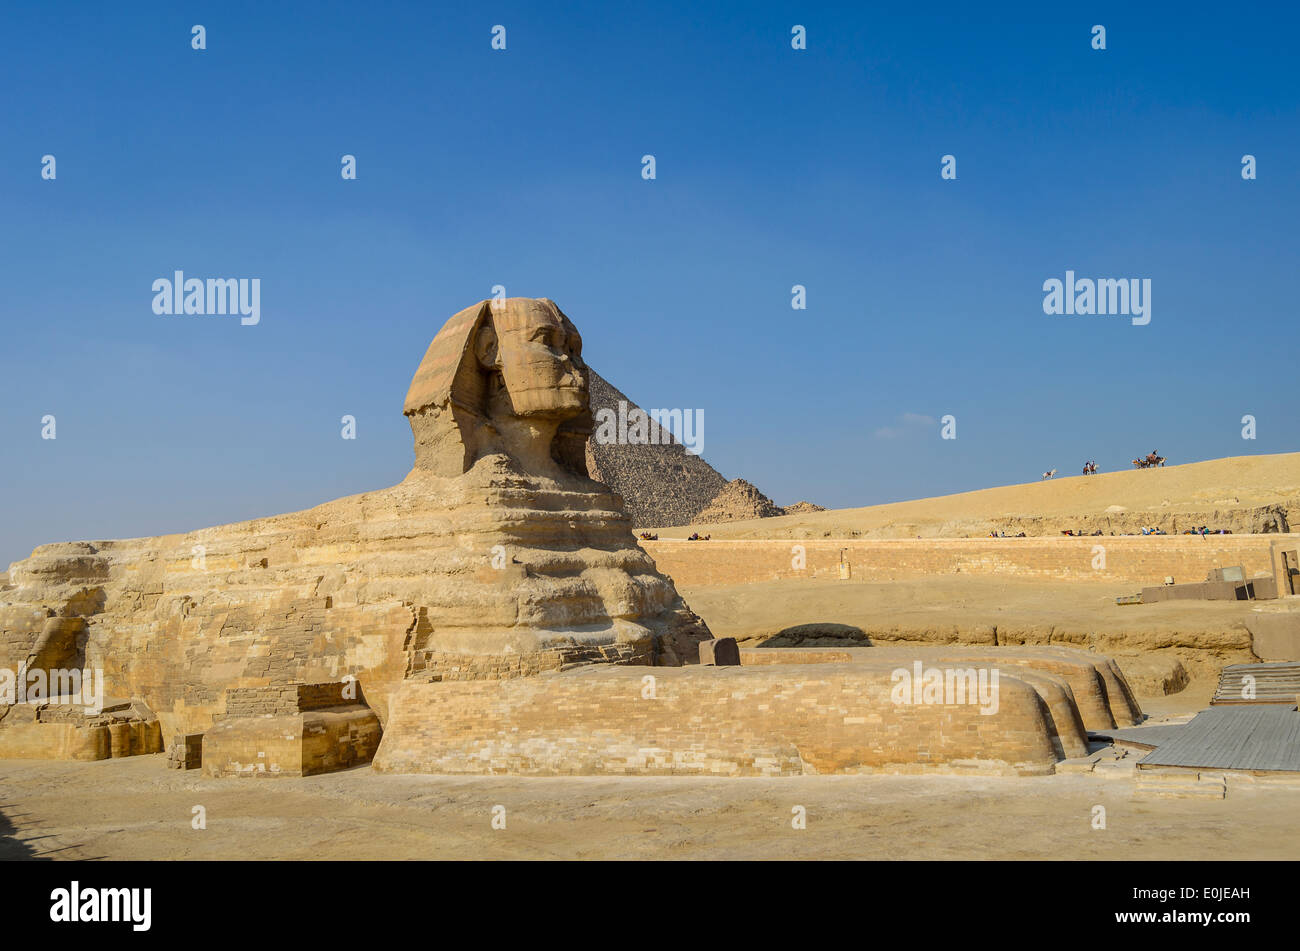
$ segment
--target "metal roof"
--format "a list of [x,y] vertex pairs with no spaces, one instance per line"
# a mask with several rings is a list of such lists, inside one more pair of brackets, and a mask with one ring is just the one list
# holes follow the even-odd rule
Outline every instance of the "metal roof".
[[1212,707],[1200,713],[1165,742],[1139,761],[1138,766],[1169,766],[1220,769],[1300,771],[1300,713],[1294,705],[1275,704],[1238,704]]
[[1172,724],[1093,731],[1089,735],[1105,740],[1154,749],[1170,741],[1186,727],[1186,723]]

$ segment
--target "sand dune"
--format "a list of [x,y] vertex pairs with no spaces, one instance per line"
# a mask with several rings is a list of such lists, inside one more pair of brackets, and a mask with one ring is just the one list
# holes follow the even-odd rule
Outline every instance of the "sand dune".
[[1122,533],[1138,532],[1143,525],[1158,525],[1171,533],[1202,524],[1235,532],[1300,531],[1300,452],[1226,458],[1149,470],[1131,470],[1087,476],[1059,477],[1052,480],[993,488],[939,497],[865,507],[663,530],[662,538],[683,537],[696,529],[718,538],[881,537],[957,537],[986,535],[991,531],[1025,532],[1029,535],[1054,535],[1065,529]]

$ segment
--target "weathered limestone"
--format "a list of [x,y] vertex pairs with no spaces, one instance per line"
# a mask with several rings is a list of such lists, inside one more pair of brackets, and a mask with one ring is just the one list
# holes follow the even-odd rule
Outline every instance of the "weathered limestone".
[[1119,667],[1107,656],[1069,648],[1033,647],[978,648],[958,646],[948,647],[882,646],[881,647],[830,649],[749,648],[740,650],[741,663],[745,665],[865,662],[891,664],[893,669],[904,668],[918,661],[928,666],[957,667],[970,665],[996,667],[1023,679],[1035,672],[1068,687],[1072,703],[1085,728],[1092,731],[1137,725],[1142,719],[1141,710]]
[[168,748],[168,767],[173,768],[187,770],[200,768],[202,764],[202,756],[203,734],[178,734]]
[[644,669],[602,666],[514,681],[406,684],[395,698],[386,734],[372,767],[383,772],[535,775],[539,776],[616,774],[745,776],[939,771],[1005,775],[1051,774],[1058,759],[1087,754],[1087,739],[1064,682],[1035,671],[1003,670],[996,686],[996,710],[986,714],[973,703],[896,703],[891,663],[853,662],[724,667],[693,666],[652,671],[653,691],[647,694]]
[[[373,767],[379,771],[540,775],[636,773],[746,775],[938,771],[1026,775],[1051,773],[1057,761],[1088,756],[1087,731],[1135,725],[1142,715],[1119,669],[1103,655],[1063,648],[876,647],[837,649],[740,649],[740,667],[701,666],[677,671],[654,671],[650,690],[633,670],[601,669],[550,676],[531,681],[490,684],[407,684],[396,698],[392,721]],[[934,696],[922,690],[920,674],[934,672],[965,688]],[[899,687],[916,671],[916,693]],[[708,658],[716,641],[701,644],[701,658]]]
[[[107,690],[146,700],[169,735],[202,733],[202,768],[208,776],[303,776],[371,761],[384,771],[542,775],[625,773],[776,775],[943,769],[1005,774],[1047,774],[1060,759],[1087,755],[1086,730],[1132,724],[1140,714],[1120,673],[1105,657],[1049,648],[738,650],[734,639],[715,640],[632,536],[621,498],[587,476],[585,449],[592,425],[580,337],[569,319],[547,299],[480,303],[453,316],[431,341],[404,402],[415,443],[415,466],[401,484],[299,512],[161,538],[44,546],[12,567],[0,597],[0,665],[99,670]],[[162,747],[157,720],[144,741],[133,723],[110,723],[103,739],[111,755]],[[99,754],[100,737],[68,735],[46,745],[77,755]],[[173,759],[191,766],[195,744],[188,740]]]
[[[851,563],[853,578],[884,581],[952,574],[1062,580],[1106,580],[1125,585],[1147,585],[1171,575],[1181,580],[1204,578],[1209,571],[1224,564],[1243,565],[1247,578],[1274,571],[1269,537],[1242,535],[1210,536],[1058,537],[1030,538],[927,538],[923,539],[797,538],[806,553],[802,569],[791,561],[791,540],[713,538],[707,545],[669,538],[644,543],[660,567],[685,588],[802,578],[838,578],[841,560]],[[1106,567],[1103,574],[1093,567],[1098,543],[1106,549]]]
[[162,731],[158,720],[142,704],[123,701],[108,701],[99,712],[87,711],[83,705],[61,702],[59,698],[54,701],[47,701],[0,706],[0,758],[94,760],[162,752]]
[[[700,454],[689,453],[678,439],[651,418],[647,424],[652,441],[647,443],[587,441],[586,460],[589,475],[607,485],[622,496],[634,528],[688,525],[728,484],[727,480],[707,463]],[[633,420],[646,411],[593,370],[589,374],[591,411],[597,419],[603,411]]]
[[35,650],[61,654],[63,664],[103,670],[108,692],[142,698],[156,711],[168,735],[204,732],[226,711],[227,689],[298,681],[317,682],[356,677],[382,723],[390,695],[408,676],[433,680],[521,677],[590,663],[691,664],[708,632],[633,538],[619,497],[586,476],[583,446],[591,425],[580,336],[550,300],[514,299],[476,305],[453,316],[435,337],[410,386],[405,405],[415,439],[416,465],[401,484],[292,513],[164,537],[46,545],[10,568],[9,586],[0,591],[0,667],[18,668]]
[[202,766],[205,776],[264,777],[316,775],[370,762],[378,746],[382,730],[374,711],[347,695],[356,687],[339,683],[318,684],[289,684],[233,689],[226,696],[226,714],[202,738]]

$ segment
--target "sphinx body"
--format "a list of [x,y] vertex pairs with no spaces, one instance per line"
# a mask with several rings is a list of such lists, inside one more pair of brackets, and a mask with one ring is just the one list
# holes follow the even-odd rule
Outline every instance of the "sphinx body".
[[[593,429],[580,338],[570,320],[548,299],[480,303],[453,316],[433,339],[411,383],[404,406],[415,441],[415,466],[400,484],[284,515],[164,537],[44,546],[12,567],[0,594],[0,668],[90,668],[108,695],[130,699],[106,709],[106,722],[79,720],[67,712],[0,706],[0,756],[29,755],[43,744],[72,759],[157,750],[157,733],[201,740],[203,768],[210,775],[307,774],[372,760],[376,771],[541,775],[632,774],[789,775],[956,768],[1019,775],[1051,773],[1059,759],[1088,752],[1087,730],[1134,724],[1141,714],[1117,667],[1098,655],[1037,649],[805,651],[751,650],[734,666],[702,666],[699,645],[711,635],[635,541],[621,498],[587,476],[584,447]],[[894,680],[920,661],[997,686],[979,705],[924,693],[900,700]],[[352,698],[336,688],[354,679],[358,690]]]
[[594,663],[680,665],[698,660],[698,643],[711,635],[635,541],[620,497],[587,477],[583,450],[591,425],[580,337],[570,321],[548,300],[514,299],[481,303],[454,315],[432,341],[408,392],[405,409],[415,437],[416,464],[402,483],[298,512],[169,536],[45,545],[10,568],[8,585],[0,589],[0,668],[14,669],[53,656],[62,664],[101,670],[109,695],[141,698],[156,712],[166,734],[203,731],[224,713],[225,693],[230,688],[355,678],[365,700],[385,722],[389,697],[406,680],[507,679]]

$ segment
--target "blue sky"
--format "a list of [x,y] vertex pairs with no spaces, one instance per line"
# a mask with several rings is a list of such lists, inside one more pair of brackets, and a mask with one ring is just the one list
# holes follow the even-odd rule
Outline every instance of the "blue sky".
[[[509,295],[553,297],[582,330],[588,363],[644,406],[704,410],[704,456],[727,477],[745,476],[781,504],[804,498],[840,508],[1030,480],[1049,467],[1073,474],[1088,457],[1112,471],[1154,447],[1175,461],[1300,449],[1295,380],[1300,140],[1293,49],[1295,10],[1105,3],[1014,6],[751,4],[495,4],[465,11],[424,4],[53,4],[7,5],[0,17],[0,275],[4,283],[0,355],[0,562],[21,558],[40,542],[174,532],[298,508],[400,481],[413,459],[402,396],[429,340],[448,316],[504,284]],[[189,276],[260,278],[262,322],[153,314],[151,283],[179,268]],[[1082,276],[1152,280],[1152,321],[1044,315],[1042,283],[1070,269]],[[954,414],[958,439],[940,440],[937,419]],[[1258,180],[1242,181],[1241,155],[1257,156]],[[357,180],[340,179],[341,155],[357,156]],[[791,285],[807,286],[807,310],[791,310]],[[358,439],[340,439],[341,415],[356,416]],[[940,180],[942,155],[957,157],[957,180]],[[806,26],[808,50],[790,49],[792,25]],[[206,26],[207,50],[191,50],[191,25]],[[490,49],[492,25],[506,26],[507,50]],[[1242,415],[1257,417],[1258,439],[1241,439]],[[1107,27],[1107,50],[1091,49],[1092,25]],[[44,415],[57,417],[57,440],[40,438]],[[656,156],[656,180],[641,179],[642,155]],[[56,156],[57,179],[41,180],[44,154]]]

